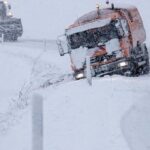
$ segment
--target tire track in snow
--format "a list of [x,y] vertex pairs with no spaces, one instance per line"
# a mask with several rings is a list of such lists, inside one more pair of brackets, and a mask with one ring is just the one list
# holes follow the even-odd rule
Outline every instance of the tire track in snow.
[[31,74],[29,81],[25,82],[23,86],[18,90],[18,94],[17,96],[12,98],[10,104],[9,103],[9,108],[7,112],[2,114],[1,112],[0,117],[0,133],[2,134],[6,134],[9,130],[11,128],[22,118],[25,111],[28,106],[29,104],[30,106],[30,101],[29,101],[31,97],[33,92],[37,90],[37,89],[46,88],[49,86],[54,86],[67,82],[72,81],[72,75],[62,74],[57,66],[47,63],[39,59],[47,52],[49,52],[50,51],[43,50],[40,52],[38,56],[34,57],[24,54],[25,53],[16,52],[12,50],[11,51],[7,50],[4,48],[5,49],[0,51],[0,52],[5,54],[8,55],[19,58],[23,60],[26,60],[26,63],[30,63],[28,64],[32,65]]

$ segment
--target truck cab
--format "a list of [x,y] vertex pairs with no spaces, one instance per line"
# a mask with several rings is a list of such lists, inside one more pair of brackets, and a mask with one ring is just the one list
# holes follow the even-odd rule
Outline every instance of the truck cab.
[[109,74],[119,74],[133,76],[141,74],[149,73],[149,61],[148,52],[146,46],[144,42],[146,39],[146,35],[142,20],[137,8],[133,6],[116,6],[113,5],[109,8],[98,9],[84,15],[78,19],[71,25],[65,30],[64,36],[66,40],[67,50],[63,48],[64,42],[59,37],[57,41],[58,46],[61,57],[66,53],[70,55],[71,64],[72,70],[73,68],[75,78],[78,79],[86,77],[86,56],[90,57],[90,64],[92,76],[103,76]]
[[7,1],[7,0],[2,1],[0,0],[0,38],[2,38],[4,42],[5,41],[15,41],[19,38],[18,37],[22,36],[23,32],[23,28],[22,26],[21,19],[19,18],[14,18],[11,11],[11,6]]

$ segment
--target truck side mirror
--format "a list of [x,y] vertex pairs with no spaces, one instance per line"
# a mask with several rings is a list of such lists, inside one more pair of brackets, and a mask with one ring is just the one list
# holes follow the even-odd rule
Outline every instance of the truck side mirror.
[[60,56],[64,56],[64,49],[63,48],[60,40],[57,40],[57,44]]
[[117,20],[116,24],[115,24],[117,31],[119,37],[123,37],[124,35],[124,31],[120,20]]
[[66,35],[62,35],[58,37],[57,40],[57,44],[60,56],[64,56],[64,55],[69,53],[68,43],[67,42]]

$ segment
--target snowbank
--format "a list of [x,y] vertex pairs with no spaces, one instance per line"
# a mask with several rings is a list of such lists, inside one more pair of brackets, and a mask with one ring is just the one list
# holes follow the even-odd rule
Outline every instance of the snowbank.
[[[116,76],[93,79],[93,86],[91,87],[87,84],[86,80],[74,81],[70,79],[66,80],[61,84],[61,76],[70,73],[70,70],[68,57],[65,58],[59,57],[55,43],[46,43],[46,49],[42,42],[26,41],[21,41],[17,43],[7,43],[0,46],[0,71],[1,75],[0,86],[0,94],[1,98],[0,105],[0,145],[1,149],[6,150],[10,149],[15,150],[31,150],[31,125],[30,102],[32,94],[35,91],[44,97],[44,146],[45,150],[54,149],[64,150],[77,149],[84,149],[91,150],[96,149],[127,150],[138,147],[145,150],[149,145],[149,132],[145,132],[149,129],[149,112],[150,75],[142,76],[138,78],[132,78]],[[58,84],[52,85],[53,81]],[[59,80],[60,78],[60,82],[55,82]]]
[[[93,85],[91,88],[86,82],[86,80],[72,82],[65,84],[52,88],[53,87],[38,92],[43,95],[45,99],[44,123],[45,135],[45,149],[58,149],[62,150],[67,149],[74,149],[72,150],[81,149],[93,150],[94,149],[129,150],[130,146],[127,140],[133,140],[135,136],[142,137],[145,135],[145,131],[149,129],[149,122],[146,122],[146,116],[145,118],[145,122],[142,122],[142,120],[137,120],[143,124],[141,132],[137,132],[133,129],[132,131],[136,133],[130,138],[124,136],[124,132],[128,134],[132,132],[128,130],[132,127],[132,122],[136,121],[136,118],[132,117],[129,121],[125,121],[125,128],[122,129],[122,119],[126,114],[137,103],[142,103],[144,97],[148,102],[149,98],[150,87],[149,80],[147,84],[148,77],[134,78],[128,78],[116,76],[111,77],[106,77],[99,79],[93,80]],[[149,113],[148,107],[147,105],[147,109],[143,109],[144,107],[141,108],[141,112],[139,112],[136,116],[140,117]],[[148,145],[146,142],[149,138],[149,135],[144,139],[145,141],[141,147],[141,149]],[[131,141],[132,145],[136,147],[142,143],[139,141],[133,142]],[[146,106],[147,102],[142,105]]]
[[[31,117],[30,108],[29,104],[30,104],[29,98],[35,90],[43,86],[47,83],[57,80],[63,73],[69,72],[70,67],[66,64],[67,60],[65,61],[59,57],[59,55],[56,49],[56,42],[50,41],[45,42],[41,41],[26,41],[22,40],[17,43],[4,43],[0,45],[0,76],[1,77],[0,82],[0,141],[0,145],[1,149],[6,150],[10,149],[17,150],[30,150],[31,146],[30,141],[31,143]],[[64,67],[61,67],[62,62],[64,65]]]
[[150,103],[149,98],[147,98],[144,96],[142,101],[139,101],[133,105],[130,109],[124,116],[121,123],[122,125],[122,129],[125,137],[132,150],[148,150],[150,146],[149,140],[150,138],[150,114]]

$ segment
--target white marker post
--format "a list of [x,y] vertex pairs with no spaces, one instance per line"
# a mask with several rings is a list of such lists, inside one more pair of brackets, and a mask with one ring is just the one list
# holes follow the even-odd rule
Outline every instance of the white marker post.
[[90,85],[92,85],[92,75],[91,71],[90,58],[89,56],[86,56],[86,77],[89,84]]
[[33,94],[32,105],[32,150],[43,150],[43,99],[40,95],[36,94],[34,96]]

